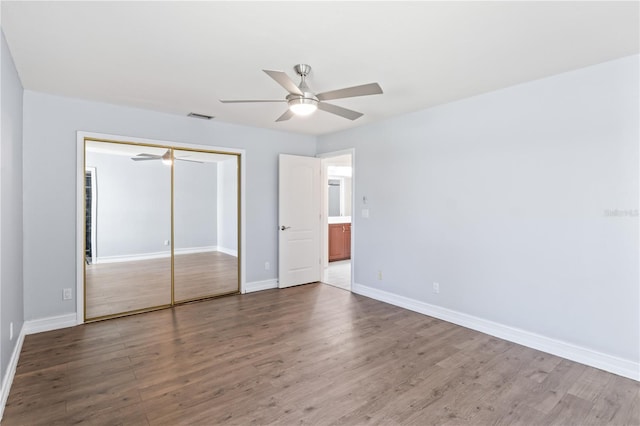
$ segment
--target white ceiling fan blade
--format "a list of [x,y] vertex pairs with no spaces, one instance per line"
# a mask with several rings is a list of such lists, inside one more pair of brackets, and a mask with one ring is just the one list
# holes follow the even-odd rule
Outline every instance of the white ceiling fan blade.
[[197,163],[204,163],[203,161],[193,160],[184,158],[176,157],[175,160],[180,161],[190,162]]
[[359,112],[323,102],[318,102],[318,109],[346,118],[350,120],[354,120],[362,116],[363,114]]
[[284,121],[288,120],[293,117],[294,113],[289,109],[288,109],[275,121],[277,122]]
[[137,154],[137,156],[133,157],[131,157],[132,160],[137,161],[156,160],[163,158],[161,157],[163,156],[153,154],[143,153],[139,153],[141,154]]
[[280,102],[286,102],[286,100],[282,99],[278,100],[218,100],[222,103],[261,103]]
[[321,93],[315,96],[321,101],[354,97],[361,96],[365,96],[384,93],[378,83],[371,83],[369,84],[361,85],[352,87],[335,90]]
[[286,73],[279,71],[262,70],[267,74],[290,93],[292,94],[303,95],[302,91],[298,87],[290,78]]

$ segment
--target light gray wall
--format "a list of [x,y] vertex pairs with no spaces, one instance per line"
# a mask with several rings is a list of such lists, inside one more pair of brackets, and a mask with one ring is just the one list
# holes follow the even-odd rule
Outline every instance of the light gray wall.
[[[0,96],[1,100],[0,181],[0,345],[0,381],[4,378],[10,358],[18,338],[24,320],[23,305],[23,191],[22,167],[23,111],[23,89],[4,35],[0,30],[1,36],[0,47],[1,77]],[[9,339],[9,328],[12,321],[14,329],[13,341]]]
[[[619,209],[633,215],[639,204],[639,117],[638,56],[636,55],[402,116],[372,125],[317,138],[319,153],[356,147],[354,221],[356,225],[355,278],[356,283],[519,328],[636,362],[640,359],[639,226],[637,216],[607,216],[607,210]],[[361,218],[362,196],[367,196],[370,219]],[[440,283],[440,294],[432,293],[432,282]],[[377,280],[377,270],[383,270],[383,280]]]
[[236,156],[230,159],[218,163],[218,246],[224,249],[233,250],[238,250],[237,225],[238,212],[237,183],[237,176],[238,169]]
[[[171,181],[170,169],[160,161],[132,161],[130,156],[88,150],[86,154],[86,166],[96,168],[96,201],[97,256],[99,260],[113,257],[142,255],[163,252],[170,253],[170,247],[163,244],[171,239],[170,197]],[[222,206],[228,203],[234,217],[220,225],[222,229],[232,226],[234,232],[227,231],[235,238],[227,242],[236,250],[237,210],[235,206],[237,187],[235,168],[227,182],[218,182],[218,163],[177,161],[174,167],[174,236],[176,249],[183,249],[218,246],[218,202]],[[232,156],[232,161],[236,162],[236,156]],[[231,195],[234,201],[228,200]],[[141,147],[140,152],[146,151]]]
[[63,287],[75,287],[76,259],[75,235],[76,229],[76,131],[80,130],[213,146],[246,149],[246,198],[247,282],[277,278],[277,269],[264,270],[264,261],[276,266],[277,246],[277,195],[278,153],[315,155],[315,137],[203,120],[45,94],[26,90],[24,94],[24,187],[25,319],[34,319],[75,312],[75,301],[61,301],[61,292]]
[[219,197],[218,190],[218,163],[197,163],[182,161],[176,161],[174,175],[174,240],[176,249],[183,249],[216,246],[218,242],[217,229],[218,215],[217,206]]
[[157,161],[134,162],[127,156],[87,151],[85,165],[96,168],[96,253],[97,259],[162,252],[170,253],[170,247],[164,246],[164,240],[171,240],[171,202],[170,198],[171,180],[170,168]]

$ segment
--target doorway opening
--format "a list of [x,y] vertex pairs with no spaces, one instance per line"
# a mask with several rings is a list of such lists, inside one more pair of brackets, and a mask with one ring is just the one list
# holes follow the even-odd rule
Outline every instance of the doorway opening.
[[323,219],[322,232],[322,282],[340,288],[350,291],[352,286],[353,278],[353,234],[352,219],[354,199],[353,181],[354,171],[353,150],[347,150],[323,154],[321,157],[322,161],[322,215]]

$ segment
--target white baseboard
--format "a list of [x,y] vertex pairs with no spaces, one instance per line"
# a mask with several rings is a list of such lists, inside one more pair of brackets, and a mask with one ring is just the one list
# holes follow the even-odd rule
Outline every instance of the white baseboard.
[[236,257],[238,257],[238,253],[236,249],[225,248],[225,247],[218,246],[216,251],[220,252]]
[[2,419],[4,411],[16,370],[25,335],[25,328],[23,323],[23,326],[18,334],[16,343],[7,367],[4,377],[2,379],[2,386],[0,390],[0,420]]
[[[97,257],[95,260],[95,264],[115,263],[166,258],[171,257],[171,251],[163,251],[161,252],[157,252],[134,254],[129,255],[109,256]],[[234,250],[222,247],[214,246],[204,246],[200,247],[175,248],[173,252],[177,255],[210,252],[214,252],[218,251],[237,257],[237,250]]]
[[278,279],[271,279],[269,280],[250,282],[246,283],[244,289],[244,293],[248,293],[270,289],[278,288]]
[[94,261],[95,264],[102,264],[113,263],[128,262],[146,260],[156,259],[163,258],[169,258],[171,255],[170,251],[162,251],[164,252],[159,252],[136,254],[129,255],[109,256],[97,257]]
[[36,333],[60,329],[70,327],[77,325],[77,318],[76,313],[68,314],[38,319],[25,321],[23,328],[25,335],[35,334]]
[[363,285],[354,283],[352,287],[352,292],[368,297],[439,319],[519,344],[574,361],[635,380],[640,382],[640,363],[610,355],[527,331],[427,303]]
[[[204,246],[200,247],[178,248],[174,248],[174,252],[176,255],[187,254],[191,254],[198,253],[211,252],[220,251],[218,247],[214,246]],[[170,257],[170,253],[169,252],[168,257]]]
[[20,332],[5,374],[2,380],[2,387],[0,391],[0,420],[1,420],[15,374],[18,361],[23,344],[26,335],[69,327],[77,325],[77,320],[76,313],[25,321],[23,324]]

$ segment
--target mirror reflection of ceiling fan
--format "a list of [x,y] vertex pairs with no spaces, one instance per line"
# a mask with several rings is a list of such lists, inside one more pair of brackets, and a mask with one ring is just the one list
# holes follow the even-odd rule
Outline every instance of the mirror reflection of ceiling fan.
[[285,99],[271,100],[219,100],[223,103],[253,103],[276,102],[284,102],[288,103],[288,108],[275,122],[288,120],[295,115],[305,116],[313,113],[317,109],[337,115],[350,120],[354,120],[362,116],[362,113],[325,102],[331,100],[378,94],[384,93],[378,83],[372,83],[346,88],[316,94],[312,92],[306,83],[306,78],[312,68],[306,64],[298,64],[293,68],[301,78],[300,84],[296,85],[285,72],[278,71],[262,70],[286,90],[288,94]]
[[[141,153],[131,158],[134,162],[135,161],[161,160],[163,164],[170,165],[172,164],[171,150],[167,150],[163,155],[145,153]],[[176,156],[174,160],[181,161],[191,162],[198,163],[204,163],[201,161],[194,160],[183,158],[188,156]]]

